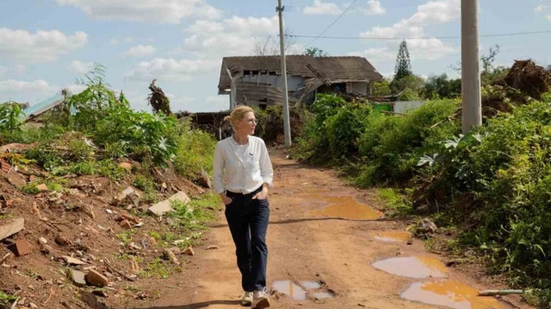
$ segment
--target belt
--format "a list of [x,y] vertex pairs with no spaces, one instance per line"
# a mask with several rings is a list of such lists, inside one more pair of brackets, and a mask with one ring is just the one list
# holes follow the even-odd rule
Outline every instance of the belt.
[[254,196],[254,195],[262,190],[263,185],[260,186],[260,187],[256,189],[252,192],[247,194],[242,193],[238,193],[230,191],[226,191],[226,196],[231,197],[241,196],[246,197],[250,197]]

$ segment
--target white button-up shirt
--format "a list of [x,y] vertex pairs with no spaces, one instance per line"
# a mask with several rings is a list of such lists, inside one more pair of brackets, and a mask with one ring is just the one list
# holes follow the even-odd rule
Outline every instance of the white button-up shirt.
[[[229,137],[217,143],[215,153],[213,168],[213,182],[214,188],[217,193],[221,193],[227,190],[232,192],[248,194],[266,183],[273,188],[273,170],[266,146],[262,139],[254,136],[248,136],[248,143],[244,145],[240,145],[235,141],[233,137]],[[223,180],[224,176],[224,170],[226,181],[225,185]]]

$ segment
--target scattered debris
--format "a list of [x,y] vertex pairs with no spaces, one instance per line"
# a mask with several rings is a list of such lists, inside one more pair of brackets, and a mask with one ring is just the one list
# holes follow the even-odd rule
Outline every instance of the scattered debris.
[[78,259],[68,256],[63,256],[62,258],[65,260],[68,265],[85,265],[86,263]]
[[207,172],[203,170],[201,170],[201,176],[199,180],[201,185],[204,187],[208,188],[212,188],[212,183],[209,176]]
[[19,218],[15,219],[10,222],[0,226],[0,240],[2,240],[11,236],[17,233],[23,229],[24,227],[24,219],[22,218]]
[[86,286],[85,274],[84,273],[73,269],[69,269],[69,275],[74,284],[79,287],[82,287]]
[[50,246],[46,244],[43,244],[41,243],[39,248],[42,253],[45,254],[50,254],[53,250],[54,249]]
[[134,258],[131,262],[132,271],[136,274],[138,274],[141,270],[136,260]]
[[173,251],[169,249],[165,249],[163,253],[164,253],[163,256],[164,258],[169,260],[173,262],[174,264],[178,265],[182,264],[180,262]]
[[36,188],[39,192],[48,192],[49,190],[49,189],[46,184],[42,184],[44,183],[37,185]]
[[107,286],[109,282],[107,278],[96,271],[92,269],[91,269],[85,277],[87,283],[94,286],[101,287]]
[[9,246],[8,247],[15,255],[15,256],[19,257],[30,254],[32,251],[32,247],[28,241],[23,238],[16,241],[16,242]]
[[0,265],[1,265],[9,258],[13,255],[11,252],[8,252],[5,256],[0,259]]
[[38,239],[38,243],[41,244],[47,244],[48,240],[43,237],[41,237]]
[[149,208],[148,211],[153,214],[159,216],[161,216],[168,212],[172,211],[172,209],[171,202],[175,201],[179,201],[184,203],[185,204],[189,203],[190,199],[185,192],[181,191],[179,191],[179,192],[175,194],[168,199],[158,203]]
[[118,222],[124,221],[125,220],[133,224],[137,224],[141,223],[141,219],[134,217],[130,215],[124,214],[120,214],[115,220]]
[[193,256],[195,255],[193,248],[191,246],[187,248],[181,253],[183,254]]
[[92,291],[92,294],[105,298],[109,297],[108,296],[105,291],[96,289],[97,290]]
[[79,295],[81,300],[85,303],[92,309],[108,309],[108,306],[98,300],[97,299],[94,294],[84,291],[80,291]]
[[215,245],[210,245],[212,246],[209,246],[205,249],[210,250],[214,250],[219,249],[219,247]]
[[124,168],[126,171],[131,172],[132,168],[132,164],[131,164],[127,162],[123,162],[119,164],[119,167]]
[[417,232],[420,233],[425,234],[434,233],[437,231],[437,227],[436,224],[429,219],[428,218],[424,218],[420,223],[419,225],[418,223]]
[[4,152],[13,153],[22,152],[26,150],[30,149],[36,146],[36,143],[31,144],[11,143],[0,147],[0,153],[6,153]]
[[117,197],[113,198],[113,199],[110,204],[114,206],[120,206],[126,203],[127,203],[131,204],[135,206],[139,206],[140,200],[140,195],[135,189],[131,187],[128,187],[120,193]]
[[56,244],[60,245],[61,246],[67,246],[69,243],[67,239],[61,235],[57,235],[59,236],[56,236],[55,240]]
[[119,225],[120,226],[123,228],[127,229],[131,229],[132,227],[132,226],[128,220],[124,220],[120,222]]

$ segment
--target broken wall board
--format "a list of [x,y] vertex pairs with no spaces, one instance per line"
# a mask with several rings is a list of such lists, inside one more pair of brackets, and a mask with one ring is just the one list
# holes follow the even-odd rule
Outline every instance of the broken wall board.
[[172,211],[172,205],[171,207],[172,202],[177,201],[183,202],[185,204],[189,203],[190,199],[185,192],[181,191],[170,197],[170,198],[156,204],[149,208],[148,211],[153,214],[159,216],[161,216],[168,212]]
[[23,229],[24,227],[24,219],[22,218],[17,218],[6,224],[0,224],[0,240],[2,240],[11,236],[17,233]]

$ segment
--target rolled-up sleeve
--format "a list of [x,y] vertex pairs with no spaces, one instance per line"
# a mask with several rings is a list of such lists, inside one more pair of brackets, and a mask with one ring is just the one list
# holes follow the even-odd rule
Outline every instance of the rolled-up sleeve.
[[262,140],[261,147],[260,162],[261,175],[263,179],[264,183],[268,184],[270,188],[273,188],[273,169],[267,149],[265,144]]
[[218,143],[215,149],[215,153],[213,165],[213,184],[214,188],[217,193],[221,193],[225,191],[223,180],[223,172],[225,159],[224,152],[220,143]]

